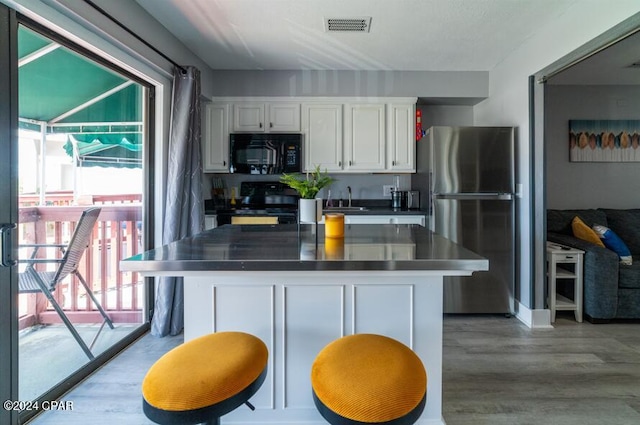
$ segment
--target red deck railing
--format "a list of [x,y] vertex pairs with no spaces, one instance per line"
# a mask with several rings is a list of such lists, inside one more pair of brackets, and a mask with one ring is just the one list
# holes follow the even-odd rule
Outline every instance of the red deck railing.
[[[82,260],[80,271],[113,321],[117,323],[141,323],[144,304],[143,293],[143,281],[138,273],[119,272],[119,261],[142,251],[141,229],[142,207],[140,195],[92,196],[91,203],[102,208],[91,242]],[[90,205],[75,206],[71,194],[55,194],[47,197],[47,206],[28,206],[38,203],[37,196],[20,196],[19,244],[64,244],[68,242],[82,211]],[[73,323],[101,323],[101,318],[77,278],[67,277],[56,289],[54,295]],[[50,307],[42,294],[20,294],[20,328],[41,324],[60,323],[59,317]],[[41,257],[50,258],[58,253],[51,249],[39,253]],[[55,265],[37,265],[51,271],[55,270]],[[20,250],[21,259],[31,254],[25,250]]]

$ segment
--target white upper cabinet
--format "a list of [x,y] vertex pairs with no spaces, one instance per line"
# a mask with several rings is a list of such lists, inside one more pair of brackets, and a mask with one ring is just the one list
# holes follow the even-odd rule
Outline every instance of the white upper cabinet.
[[258,104],[249,103],[245,104],[233,104],[233,131],[238,132],[263,132],[265,129],[265,104]]
[[387,125],[388,131],[386,139],[387,153],[386,170],[395,171],[415,172],[416,168],[415,155],[415,104],[392,104],[387,104],[387,112],[388,116]]
[[[302,131],[305,135],[305,171],[311,171],[316,165],[331,172],[361,173],[408,172],[415,172],[415,101],[402,99],[396,103],[386,103],[383,97],[380,102],[359,100],[359,103],[324,104],[309,102],[302,105]],[[342,124],[339,116],[342,109]]]
[[273,132],[300,132],[301,128],[301,118],[300,120],[301,112],[301,105],[296,103],[271,103],[267,105],[269,113],[268,131]]
[[203,172],[219,172],[228,173],[229,143],[229,128],[228,124],[229,116],[229,104],[206,103],[203,109],[202,145],[203,153]]
[[300,103],[275,103],[233,103],[233,132],[300,132]]
[[208,117],[203,136],[205,172],[228,172],[229,133],[243,132],[260,133],[303,133],[303,171],[311,171],[318,165],[323,170],[334,173],[377,173],[416,172],[415,147],[415,110],[416,98],[402,97],[290,97],[286,98],[270,97],[215,97],[205,113]]
[[345,140],[345,157],[344,170],[352,172],[362,172],[381,171],[385,169],[385,148],[386,144],[385,123],[385,104],[346,104],[345,109],[344,134]]
[[318,165],[322,171],[326,170],[330,172],[342,171],[343,145],[343,127],[342,123],[343,113],[343,104],[310,103],[302,103],[302,130],[304,134],[304,152],[305,158],[304,167],[305,171],[311,171]]

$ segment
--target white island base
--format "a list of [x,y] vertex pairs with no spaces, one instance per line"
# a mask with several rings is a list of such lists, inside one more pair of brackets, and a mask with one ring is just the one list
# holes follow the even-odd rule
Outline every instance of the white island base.
[[250,401],[256,408],[255,412],[243,406],[221,418],[221,424],[318,425],[326,423],[314,406],[310,381],[311,366],[318,352],[330,342],[343,336],[358,333],[375,333],[392,337],[412,348],[422,360],[427,372],[428,382],[426,407],[417,425],[440,425],[445,423],[442,417],[443,275],[468,275],[471,271],[322,271],[294,272],[260,272],[194,271],[185,273],[185,341],[211,332],[233,330],[248,332],[262,339],[269,348],[268,375],[262,387]]

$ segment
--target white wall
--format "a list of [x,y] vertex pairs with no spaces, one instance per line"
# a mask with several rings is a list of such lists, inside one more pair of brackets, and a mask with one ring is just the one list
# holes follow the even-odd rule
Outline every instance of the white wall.
[[422,116],[423,128],[426,129],[432,126],[472,126],[474,122],[473,113],[473,106],[457,105],[418,105],[418,109],[422,110]]
[[568,121],[574,119],[604,119],[609,120],[640,119],[640,86],[561,86],[547,85],[545,92],[545,126],[547,185],[546,189],[547,201],[547,208],[558,209],[603,208],[640,208],[640,163],[581,163],[569,162],[568,140]]
[[618,0],[614,3],[599,0],[578,1],[565,12],[552,21],[540,27],[537,33],[530,38],[494,69],[490,72],[489,85],[489,98],[474,107],[475,125],[505,125],[518,127],[518,141],[519,147],[517,183],[522,184],[522,198],[518,201],[520,269],[518,294],[521,304],[529,308],[544,308],[541,306],[535,306],[530,293],[533,283],[530,278],[532,259],[530,229],[533,219],[531,214],[532,200],[530,196],[531,188],[529,158],[534,154],[529,147],[529,109],[528,78],[536,73],[624,20],[640,11],[640,3],[636,0]]
[[215,96],[399,96],[441,98],[487,98],[489,74],[481,71],[463,72],[390,71],[311,71],[246,71],[236,70],[228,71],[218,70],[213,73],[214,92]]
[[[332,199],[347,199],[347,188],[349,185],[352,189],[352,199],[356,200],[363,199],[389,199],[391,197],[383,195],[383,185],[390,185],[395,184],[395,176],[397,175],[400,179],[400,189],[405,190],[410,189],[411,183],[411,174],[356,174],[334,173],[329,175],[335,179],[335,182],[330,186]],[[205,184],[211,185],[211,179],[220,177],[229,191],[232,187],[239,188],[241,183],[245,181],[279,181],[279,175],[254,175],[232,174],[209,174],[205,176]],[[317,196],[327,199],[327,192],[324,188]],[[212,198],[207,193],[206,198]]]

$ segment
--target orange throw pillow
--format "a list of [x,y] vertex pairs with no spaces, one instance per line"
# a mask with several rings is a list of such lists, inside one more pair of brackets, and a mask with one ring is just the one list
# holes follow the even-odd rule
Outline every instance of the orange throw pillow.
[[595,231],[584,223],[578,216],[575,216],[572,221],[572,230],[575,237],[602,247],[604,247],[603,242]]

